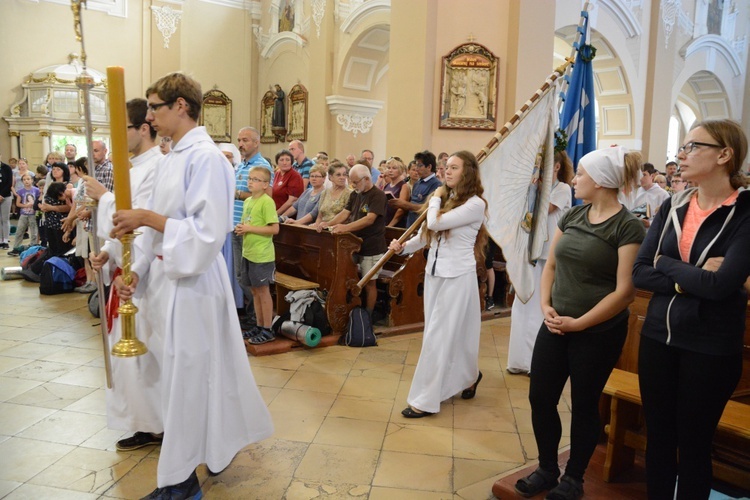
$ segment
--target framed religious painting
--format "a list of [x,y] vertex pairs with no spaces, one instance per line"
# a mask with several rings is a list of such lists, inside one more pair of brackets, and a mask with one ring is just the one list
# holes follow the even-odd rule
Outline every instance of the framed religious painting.
[[293,86],[288,95],[288,122],[287,140],[296,140],[307,141],[307,114],[308,92],[302,84],[297,84]]
[[206,127],[206,131],[215,142],[232,142],[232,132],[231,128],[232,116],[232,100],[223,92],[214,87],[214,89],[204,93],[200,119],[200,124]]
[[482,44],[471,42],[459,46],[443,57],[442,68],[439,128],[444,129],[487,130],[497,130],[497,88],[498,76],[497,72],[498,58]]
[[264,95],[261,101],[260,131],[261,139],[261,143],[268,144],[278,143],[278,139],[273,130],[273,123],[274,105],[276,101],[276,93],[269,89]]

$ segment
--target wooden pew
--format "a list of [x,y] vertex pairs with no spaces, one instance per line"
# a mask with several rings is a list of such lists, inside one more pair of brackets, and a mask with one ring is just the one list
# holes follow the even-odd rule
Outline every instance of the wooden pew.
[[[618,474],[632,465],[633,455],[636,450],[644,450],[646,445],[637,375],[640,334],[652,293],[637,289],[635,301],[630,306],[630,313],[628,335],[620,358],[603,394],[600,406],[603,422],[610,422],[605,428],[608,434],[607,468],[605,464],[605,480],[612,480]],[[746,310],[746,323],[743,356],[743,374],[725,411],[714,438],[712,454],[714,466],[714,477],[746,489],[750,488],[750,406],[746,404],[750,396],[750,302]],[[739,415],[740,426],[735,425]]]
[[[602,393],[611,396],[610,421],[607,427],[607,451],[603,471],[603,479],[608,482],[624,471],[632,467],[635,450],[645,451],[646,446],[646,436],[639,430],[641,418],[640,413],[642,404],[637,374],[618,369],[614,369]],[[746,451],[750,445],[750,405],[729,400],[717,428],[717,434],[736,440]],[[714,477],[750,491],[750,470],[745,469],[738,463],[729,463],[714,459]]]
[[[424,323],[423,293],[426,259],[423,251],[418,251],[413,254],[405,256],[394,255],[383,268],[378,279],[378,283],[383,285],[387,292],[388,301],[387,324],[390,327]],[[385,236],[387,244],[403,235],[404,229],[387,227]]]
[[[314,229],[302,226],[281,224],[279,233],[274,237],[276,256],[276,269],[280,273],[318,284],[321,290],[327,291],[326,306],[326,314],[334,336],[340,336],[345,332],[350,310],[360,304],[360,299],[349,292],[359,279],[358,273],[352,255],[360,249],[361,239],[349,233],[336,234],[326,231],[319,233]],[[283,301],[283,297],[277,297],[277,305],[279,300]]]

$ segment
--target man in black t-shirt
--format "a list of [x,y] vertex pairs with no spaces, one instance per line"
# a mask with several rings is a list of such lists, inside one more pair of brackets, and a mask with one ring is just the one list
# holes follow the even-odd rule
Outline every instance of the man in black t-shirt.
[[[363,276],[375,265],[386,251],[387,247],[385,240],[385,220],[386,196],[384,192],[374,187],[369,169],[365,165],[358,164],[351,168],[349,175],[350,184],[354,187],[355,191],[350,197],[346,208],[322,227],[330,227],[333,233],[351,232],[363,240],[360,250],[356,255]],[[376,302],[377,294],[376,283],[377,272],[365,286],[366,298],[366,308],[371,315]]]

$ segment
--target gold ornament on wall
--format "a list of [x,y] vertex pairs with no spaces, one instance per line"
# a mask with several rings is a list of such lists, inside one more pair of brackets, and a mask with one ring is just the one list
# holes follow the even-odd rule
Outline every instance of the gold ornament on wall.
[[296,140],[307,141],[307,116],[308,92],[304,86],[300,84],[296,84],[291,89],[288,96],[288,120],[287,118],[288,129],[286,137],[287,140]]
[[497,114],[496,109],[498,76],[497,72],[498,58],[484,46],[474,42],[472,37],[470,42],[458,46],[442,59],[441,97],[439,129],[497,130]]
[[232,100],[215,86],[214,88],[204,94],[202,107],[201,109],[200,124],[206,127],[206,131],[213,140],[217,142],[232,142],[232,132],[231,128],[232,118]]

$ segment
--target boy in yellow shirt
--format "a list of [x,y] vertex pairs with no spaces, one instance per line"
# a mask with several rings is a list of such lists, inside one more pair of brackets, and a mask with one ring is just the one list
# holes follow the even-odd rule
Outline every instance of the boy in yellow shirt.
[[279,233],[278,218],[274,201],[266,192],[270,182],[270,171],[264,167],[254,167],[249,171],[248,180],[251,196],[244,201],[243,207],[242,222],[235,227],[235,234],[243,235],[241,280],[244,285],[251,287],[256,315],[257,328],[243,333],[243,337],[251,344],[261,344],[275,340],[271,329],[273,309],[270,286],[274,281],[275,267],[275,253],[272,236]]

